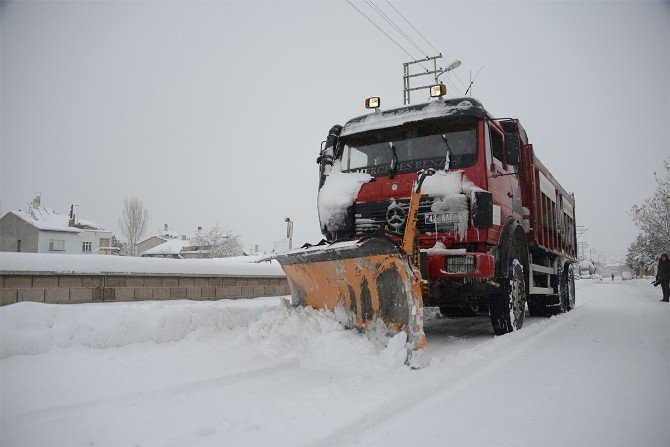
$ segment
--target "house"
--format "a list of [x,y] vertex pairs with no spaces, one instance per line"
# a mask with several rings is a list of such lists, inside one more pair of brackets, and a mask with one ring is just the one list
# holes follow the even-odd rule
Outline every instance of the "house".
[[154,235],[136,244],[136,253],[140,255],[149,250],[166,242],[168,239],[158,236]]
[[161,244],[144,251],[141,254],[142,257],[151,257],[174,258],[183,259],[182,252],[185,248],[190,247],[191,243],[190,240],[183,238],[177,238],[171,239],[165,241]]
[[189,237],[169,231],[166,223],[163,230],[159,232],[158,236],[153,236],[137,244],[138,254],[144,257],[157,257],[183,259],[200,259],[213,257],[211,254],[212,248],[204,236],[202,229],[203,228],[199,226],[194,236]]
[[41,197],[36,196],[27,211],[19,210],[10,211],[0,219],[0,251],[43,253],[77,254],[88,253],[113,253],[111,246],[112,233],[108,230],[103,229],[93,222],[79,218],[74,214],[72,205],[69,215],[60,213],[41,205]]
[[161,249],[157,251],[153,251],[152,249],[173,240],[187,240],[186,236],[180,235],[169,229],[168,224],[164,224],[163,229],[159,231],[157,235],[154,235],[136,244],[136,253],[141,256],[143,256],[148,252],[148,257],[179,257],[177,256],[172,256],[174,249],[180,245],[175,243],[166,245]]

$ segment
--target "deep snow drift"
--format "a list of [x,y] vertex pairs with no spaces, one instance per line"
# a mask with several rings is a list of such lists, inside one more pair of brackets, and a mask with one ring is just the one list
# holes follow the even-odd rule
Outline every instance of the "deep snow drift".
[[9,446],[66,446],[355,445],[646,445],[670,445],[670,306],[658,302],[658,292],[645,281],[582,281],[578,281],[578,307],[568,314],[548,319],[528,318],[522,331],[494,338],[487,316],[457,320],[435,317],[425,323],[428,342],[421,371],[405,367],[403,335],[388,339],[378,330],[365,334],[344,330],[334,313],[289,307],[277,298],[211,302],[190,301],[64,305],[21,303],[1,308],[1,444]]

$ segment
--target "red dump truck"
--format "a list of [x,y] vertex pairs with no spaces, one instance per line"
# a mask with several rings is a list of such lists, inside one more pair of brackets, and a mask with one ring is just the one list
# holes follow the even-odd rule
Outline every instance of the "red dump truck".
[[[538,159],[519,120],[510,118],[496,119],[477,100],[468,97],[447,99],[440,97],[429,102],[385,111],[378,110],[332,128],[319,156],[319,217],[325,242],[277,256],[287,275],[294,304],[333,309],[340,306],[351,315],[351,326],[366,326],[379,317],[393,329],[408,331],[411,349],[423,347],[422,308],[433,305],[449,316],[466,316],[488,311],[496,335],[522,328],[526,303],[530,314],[546,316],[572,309],[576,300],[572,265],[576,260],[575,200]],[[376,98],[366,104],[379,105]]]

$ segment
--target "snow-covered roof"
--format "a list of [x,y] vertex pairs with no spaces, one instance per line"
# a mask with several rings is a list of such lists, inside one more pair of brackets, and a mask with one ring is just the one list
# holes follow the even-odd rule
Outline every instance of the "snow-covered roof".
[[191,246],[191,241],[187,239],[185,240],[180,238],[178,239],[170,239],[159,245],[143,252],[142,253],[143,256],[148,255],[177,255],[181,253],[184,248]]
[[30,224],[41,230],[48,231],[70,232],[77,233],[88,230],[101,231],[106,231],[95,223],[87,220],[75,217],[75,227],[69,226],[69,215],[60,213],[42,205],[34,207],[30,207],[28,211],[16,210],[10,212]]
[[486,115],[486,111],[480,102],[472,98],[465,97],[463,98],[440,99],[425,103],[377,112],[352,119],[345,124],[340,134],[342,136],[373,130],[400,126],[409,122],[420,121],[426,119],[450,116],[459,116],[468,115],[482,117]]
[[166,241],[166,239],[162,237],[155,235],[153,235],[137,243],[138,245],[148,241],[154,238],[164,240],[162,241]]

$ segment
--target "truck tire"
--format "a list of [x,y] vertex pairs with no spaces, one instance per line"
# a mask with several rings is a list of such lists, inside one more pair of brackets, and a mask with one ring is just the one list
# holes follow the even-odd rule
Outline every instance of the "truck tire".
[[526,302],[526,288],[523,267],[517,258],[513,258],[509,267],[510,270],[509,277],[503,280],[503,293],[491,296],[489,307],[489,314],[494,331],[496,335],[502,335],[520,329],[523,325]]
[[574,272],[570,263],[566,263],[561,267],[559,267],[559,305],[558,310],[561,314],[567,312],[573,309],[575,305],[575,291]]
[[567,312],[575,308],[575,304],[576,297],[575,294],[575,286],[574,271],[571,264],[566,264],[563,273],[563,279],[564,303],[563,307],[565,312]]

